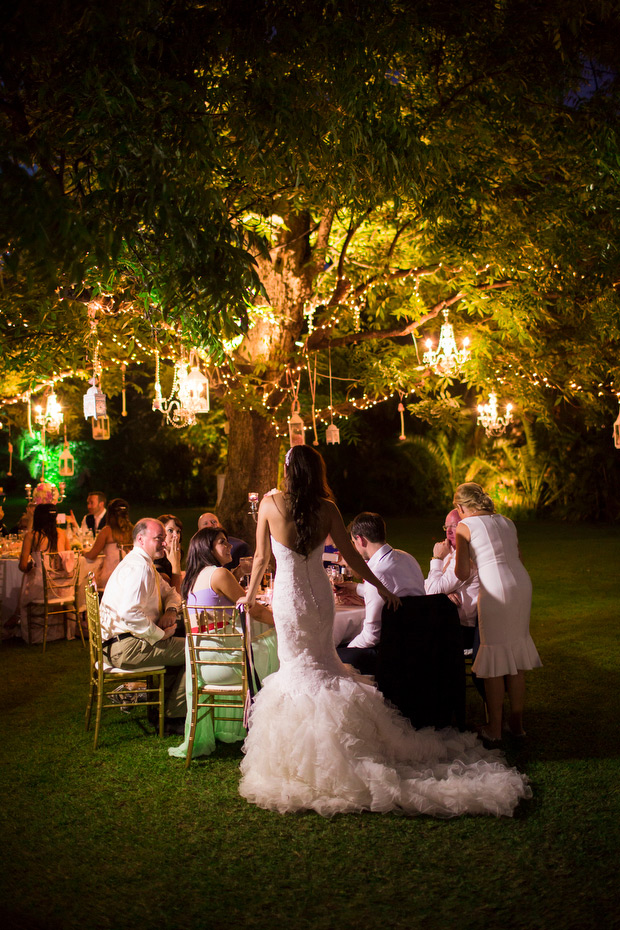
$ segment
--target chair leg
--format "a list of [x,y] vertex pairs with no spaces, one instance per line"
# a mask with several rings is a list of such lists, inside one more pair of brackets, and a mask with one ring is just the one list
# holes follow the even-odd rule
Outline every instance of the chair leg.
[[158,735],[161,740],[164,736],[165,708],[165,676],[161,673],[159,676],[159,731]]
[[100,725],[103,699],[103,688],[97,687],[96,715],[95,722],[95,729],[93,747],[93,751],[97,748]]
[[46,644],[48,628],[48,612],[47,605],[45,605],[44,610],[44,619],[43,642],[43,653],[46,649]]
[[92,709],[94,692],[96,685],[91,681],[89,690],[89,694],[86,711],[85,730],[88,731],[89,729]]

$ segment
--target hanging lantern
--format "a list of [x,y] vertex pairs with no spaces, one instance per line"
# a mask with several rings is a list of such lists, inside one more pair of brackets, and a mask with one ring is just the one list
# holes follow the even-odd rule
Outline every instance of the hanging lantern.
[[300,445],[304,444],[305,438],[305,427],[304,422],[299,413],[299,404],[296,399],[292,405],[292,412],[288,422],[290,446]]
[[108,440],[110,437],[110,424],[109,417],[105,416],[101,416],[98,418],[92,420],[92,435],[94,440]]
[[499,414],[497,402],[497,396],[494,392],[490,392],[488,404],[479,405],[478,412],[477,423],[483,427],[488,436],[496,436],[501,435],[512,420],[512,404],[508,403],[506,406],[506,411],[504,416]]
[[189,373],[184,365],[182,377],[179,371],[179,398],[181,405],[196,414],[208,413],[210,409],[209,388],[209,380],[200,370],[197,353],[192,349],[189,358]]
[[65,440],[63,449],[58,458],[58,462],[59,466],[58,470],[60,477],[70,477],[74,475],[74,458],[71,453],[69,447],[69,443]]
[[333,408],[332,385],[331,347],[330,345],[329,350],[329,381],[330,403],[330,424],[327,428],[326,433],[326,444],[339,444],[340,440],[339,429],[333,424]]
[[339,429],[332,423],[327,427],[326,434],[326,444],[339,444],[340,440]]
[[96,420],[99,418],[105,418],[107,414],[107,404],[106,395],[99,390],[94,376],[90,381],[91,386],[83,397],[83,408],[85,420],[92,417]]
[[618,416],[613,426],[614,444],[615,448],[620,449],[620,409],[618,415]]
[[452,376],[456,375],[464,363],[468,360],[470,355],[468,338],[464,338],[461,351],[457,349],[453,326],[448,321],[448,309],[443,309],[444,321],[441,327],[439,342],[436,350],[434,350],[432,340],[426,341],[427,351],[423,356],[423,361],[438,374],[444,376]]

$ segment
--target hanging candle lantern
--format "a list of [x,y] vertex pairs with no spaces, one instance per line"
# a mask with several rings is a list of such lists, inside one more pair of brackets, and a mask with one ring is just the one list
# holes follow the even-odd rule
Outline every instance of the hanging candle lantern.
[[305,438],[305,427],[304,422],[299,413],[299,402],[295,400],[292,405],[292,412],[288,422],[290,446],[300,445],[304,444]]
[[332,423],[326,428],[326,444],[339,444],[340,440],[339,429]]
[[615,448],[620,449],[620,409],[618,415],[618,416],[613,426],[613,430],[614,442]]
[[74,475],[74,458],[71,453],[69,448],[69,444],[65,438],[64,447],[58,458],[58,462],[59,466],[58,470],[60,477],[70,477]]
[[83,397],[83,407],[85,420],[92,417],[96,420],[101,417],[105,418],[107,413],[107,408],[106,395],[99,390],[94,376],[90,381],[91,386]]
[[108,440],[110,437],[110,424],[109,417],[105,416],[101,416],[92,420],[92,435],[94,440]]

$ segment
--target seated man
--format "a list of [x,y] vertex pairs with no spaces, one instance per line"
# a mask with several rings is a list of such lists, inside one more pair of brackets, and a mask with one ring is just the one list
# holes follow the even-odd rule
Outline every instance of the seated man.
[[158,520],[143,518],[137,522],[133,530],[134,549],[115,567],[106,585],[101,604],[101,623],[104,655],[111,665],[136,670],[149,665],[172,666],[165,676],[165,686],[168,693],[166,704],[166,732],[183,734],[186,709],[185,686],[185,640],[175,636],[178,609],[181,604],[181,596],[154,570],[153,559],[163,556],[164,526]]
[[[107,519],[106,502],[106,496],[101,492],[95,491],[89,493],[87,497],[87,513],[84,517],[79,528],[79,532],[89,531],[95,536],[99,530],[103,528],[106,524]],[[78,523],[72,510],[67,521],[74,532],[78,532]]]
[[429,574],[425,582],[426,595],[445,593],[457,605],[463,638],[464,649],[472,649],[477,618],[477,604],[479,592],[479,583],[478,574],[475,567],[466,581],[460,581],[455,574],[456,534],[456,527],[460,520],[458,510],[448,512],[443,529],[446,533],[446,540],[434,544]]
[[[354,546],[363,557],[374,574],[391,592],[400,596],[425,595],[424,578],[418,562],[409,554],[401,550],[394,549],[386,543],[386,531],[384,519],[377,513],[363,512],[355,518],[349,528]],[[365,674],[374,674],[376,662],[376,649],[380,638],[382,613],[384,602],[374,586],[365,582],[357,586],[357,592],[364,597],[365,615],[361,632],[345,646],[338,646],[337,651],[341,660],[352,665]]]
[[[244,540],[228,535],[228,541],[231,545],[231,562],[226,566],[229,570],[233,571],[238,568],[240,559],[251,554],[249,546]],[[198,520],[198,530],[210,527],[220,527],[222,526],[216,514],[210,512],[206,512],[201,515]]]

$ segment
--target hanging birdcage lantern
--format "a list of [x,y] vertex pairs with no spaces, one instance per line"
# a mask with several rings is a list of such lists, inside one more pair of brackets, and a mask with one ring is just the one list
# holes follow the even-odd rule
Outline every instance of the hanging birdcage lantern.
[[105,418],[107,414],[107,402],[106,395],[102,393],[97,385],[94,377],[90,380],[91,386],[83,397],[83,409],[85,420],[91,417],[95,420],[101,418]]
[[290,446],[301,445],[305,443],[305,427],[304,422],[299,413],[299,403],[296,399],[292,405],[292,412],[288,422]]
[[614,423],[613,428],[614,444],[615,448],[620,449],[620,411],[619,409],[618,417]]
[[75,466],[74,458],[70,451],[69,444],[65,438],[63,450],[59,455],[58,460],[58,472],[61,477],[72,477],[74,474],[74,464]]
[[326,444],[339,444],[340,440],[339,429],[332,423],[326,428]]
[[94,440],[108,440],[110,437],[110,422],[109,417],[103,416],[96,419],[93,418],[92,423],[92,436]]

